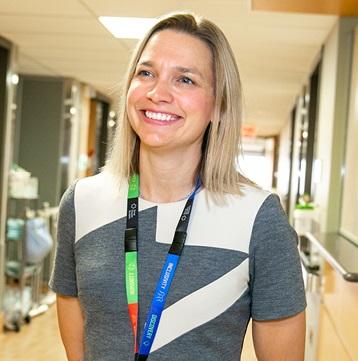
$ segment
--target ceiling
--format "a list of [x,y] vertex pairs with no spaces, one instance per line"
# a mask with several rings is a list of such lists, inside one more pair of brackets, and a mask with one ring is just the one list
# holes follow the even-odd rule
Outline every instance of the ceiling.
[[120,0],[0,0],[0,35],[18,45],[18,73],[72,77],[90,85],[118,102],[117,91],[135,41],[115,39],[96,19],[100,16],[122,16],[155,17],[171,11],[180,10],[190,10],[211,19],[221,27],[227,36],[235,52],[241,74],[245,99],[245,122],[256,126],[259,135],[273,135],[278,133],[287,119],[295,101],[318,59],[322,45],[336,22],[338,17],[331,15],[321,15],[252,11],[250,0],[168,0],[164,1],[152,0],[148,7],[147,2]]

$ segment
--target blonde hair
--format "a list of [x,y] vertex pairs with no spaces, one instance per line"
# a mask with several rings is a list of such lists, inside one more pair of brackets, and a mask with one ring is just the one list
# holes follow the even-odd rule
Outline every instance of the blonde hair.
[[149,31],[144,38],[138,45],[134,53],[127,71],[123,85],[118,124],[111,151],[106,168],[119,179],[128,179],[131,174],[139,171],[139,139],[130,125],[126,108],[126,96],[138,62],[146,45],[154,34],[164,30],[172,30],[185,33],[202,40],[211,50],[213,60],[215,100],[213,116],[210,124],[206,130],[202,148],[202,157],[199,168],[202,184],[214,199],[220,200],[225,193],[236,194],[241,194],[241,186],[245,184],[254,184],[237,170],[237,158],[240,152],[240,136],[242,112],[242,98],[240,76],[233,52],[228,41],[223,33],[215,24],[208,20],[189,13],[174,13],[161,18]]

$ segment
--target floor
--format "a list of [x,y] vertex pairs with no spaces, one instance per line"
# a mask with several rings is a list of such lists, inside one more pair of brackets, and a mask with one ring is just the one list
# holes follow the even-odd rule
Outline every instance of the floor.
[[[52,306],[47,312],[33,319],[30,325],[24,325],[19,333],[11,332],[4,334],[0,332],[0,361],[66,361],[66,356],[61,341],[57,325],[56,306]],[[242,354],[241,361],[257,361],[253,349],[251,336],[251,328],[249,327]]]
[[0,333],[0,361],[6,361],[66,361],[66,356],[61,342],[57,324],[56,306],[52,306],[47,312],[33,319],[29,325],[24,325],[19,333],[11,332],[5,333],[7,334]]

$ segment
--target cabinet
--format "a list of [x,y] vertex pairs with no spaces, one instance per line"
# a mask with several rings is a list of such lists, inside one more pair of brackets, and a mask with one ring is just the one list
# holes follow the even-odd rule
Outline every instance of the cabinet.
[[318,356],[317,361],[352,361],[343,345],[343,344],[331,320],[328,312],[325,306],[322,304],[320,314],[320,327],[319,325],[320,332],[318,342]]
[[318,361],[358,361],[357,325],[358,323],[358,283],[352,282],[348,282],[334,269],[325,261],[323,269],[322,303],[320,313],[320,319],[318,347]]

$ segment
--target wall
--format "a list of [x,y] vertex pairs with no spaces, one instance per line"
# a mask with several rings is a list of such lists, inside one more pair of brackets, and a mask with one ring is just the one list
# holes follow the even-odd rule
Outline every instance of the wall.
[[51,206],[57,206],[59,202],[61,174],[60,173],[60,156],[62,149],[62,133],[64,112],[63,108],[64,100],[64,82],[62,79],[42,77],[33,77],[27,76],[21,78],[19,85],[18,98],[18,104],[21,104],[18,114],[21,123],[19,139],[18,164],[30,172],[34,176],[39,178],[39,194],[40,202],[49,202]]
[[302,112],[304,107],[303,96],[302,93],[298,98],[296,104],[296,109],[295,116],[293,133],[292,158],[292,171],[291,186],[290,199],[288,213],[290,223],[293,224],[293,216],[296,203],[296,199],[299,187],[300,167],[300,143],[302,120]]
[[358,25],[358,17],[344,17],[339,19],[338,23],[329,36],[325,44],[323,53],[321,79],[319,98],[318,130],[317,139],[317,151],[316,155],[320,169],[319,173],[320,183],[315,198],[320,210],[319,215],[319,221],[323,231],[331,232],[339,229],[342,194],[342,171],[344,163],[345,145],[347,129],[348,107],[351,72],[354,28]]
[[[6,208],[6,204],[4,199],[6,196],[6,192],[3,191],[3,184],[4,164],[3,160],[4,158],[5,148],[6,140],[5,142],[6,124],[6,80],[8,65],[8,60],[9,50],[6,48],[1,46],[1,41],[0,44],[0,175],[1,179],[0,184],[1,185],[0,192],[0,228],[1,232],[0,237],[0,305],[2,305],[2,299],[4,279],[4,268],[5,246],[5,240],[4,236],[5,228],[5,219],[4,215]],[[0,317],[0,327],[1,325],[1,315]]]
[[81,85],[81,94],[82,94],[80,107],[81,111],[80,124],[79,149],[78,162],[78,167],[76,177],[80,178],[86,176],[86,172],[88,165],[88,150],[87,146],[88,138],[89,124],[90,110],[90,106],[91,90],[89,86],[85,85]]
[[338,37],[339,25],[337,24],[332,31],[325,44],[322,58],[321,79],[319,92],[318,115],[317,142],[316,154],[317,160],[316,164],[319,168],[317,178],[320,184],[316,191],[315,200],[319,207],[319,211],[320,217],[319,222],[323,230],[327,228],[327,218],[328,199],[330,188],[331,158],[334,117],[336,90],[337,68],[338,46]]
[[346,139],[349,102],[349,95],[351,80],[351,75],[353,48],[354,31],[356,26],[358,26],[358,17],[340,18],[339,27],[337,69],[336,97],[335,102],[334,125],[332,143],[332,155],[330,179],[330,189],[328,201],[327,231],[336,231],[339,229],[341,205],[342,193],[342,171],[344,164],[344,159]]
[[292,126],[291,117],[289,117],[286,122],[284,127],[281,132],[279,136],[279,149],[277,179],[277,191],[283,203],[286,204],[289,190],[290,167],[291,143],[291,130]]
[[[16,48],[9,42],[4,39],[0,38],[0,47],[6,50],[2,54],[3,58],[1,67],[2,69],[0,77],[0,86],[2,89],[0,92],[0,117],[1,131],[0,135],[1,139],[0,144],[1,149],[0,150],[0,314],[1,312],[2,304],[4,280],[5,238],[6,226],[7,196],[8,198],[8,178],[11,154],[11,139],[12,121],[14,114],[13,104],[15,91],[15,86],[11,81],[11,75],[14,70],[14,60],[16,52]],[[1,314],[0,315],[0,325],[1,323]]]

